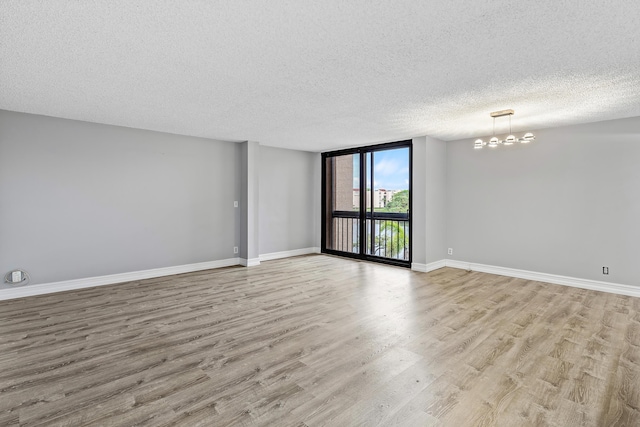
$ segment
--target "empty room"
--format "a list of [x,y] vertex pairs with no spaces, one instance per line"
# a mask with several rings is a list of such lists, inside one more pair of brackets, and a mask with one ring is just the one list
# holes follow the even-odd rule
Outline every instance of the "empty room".
[[640,8],[636,1],[305,1],[137,1],[5,0],[0,7],[0,426],[639,426],[640,422]]

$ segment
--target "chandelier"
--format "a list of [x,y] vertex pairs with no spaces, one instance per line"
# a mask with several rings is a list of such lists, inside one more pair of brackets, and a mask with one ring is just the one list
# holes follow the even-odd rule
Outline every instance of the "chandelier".
[[[512,134],[511,127],[511,116],[514,115],[514,110],[510,109],[490,113],[491,118],[493,116],[493,133],[491,138],[488,143],[478,138],[474,143],[474,149],[481,149],[487,145],[491,148],[495,148],[501,145],[512,145],[516,142],[523,143],[528,143],[536,139],[531,132],[525,133],[521,138],[517,138]],[[503,140],[502,140],[495,136],[495,121],[496,117],[502,117],[507,115],[509,118],[509,135]]]

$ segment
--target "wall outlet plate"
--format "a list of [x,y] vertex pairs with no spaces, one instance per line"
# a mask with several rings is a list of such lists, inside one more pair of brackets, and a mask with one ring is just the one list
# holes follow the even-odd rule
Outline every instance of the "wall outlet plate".
[[25,284],[28,282],[29,278],[28,274],[25,271],[17,269],[9,272],[4,276],[4,283],[13,284]]
[[22,281],[23,279],[22,280],[23,274],[22,276],[22,271],[18,270],[17,271],[13,271],[11,274],[11,282],[14,283],[18,283]]
[[234,254],[237,254],[238,252],[238,247],[234,247]]
[[448,252],[447,250],[448,255],[452,255],[453,254],[453,250],[452,248],[448,248]]

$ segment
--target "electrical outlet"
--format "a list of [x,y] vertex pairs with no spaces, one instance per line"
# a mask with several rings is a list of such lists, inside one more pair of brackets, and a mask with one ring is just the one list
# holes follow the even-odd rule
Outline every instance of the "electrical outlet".
[[238,201],[234,201],[234,208],[237,208],[238,206]]
[[238,247],[234,247],[233,252],[234,250],[234,254],[237,254],[238,252]]
[[22,281],[22,271],[18,270],[17,271],[13,271],[11,274],[11,279],[12,283],[18,283]]
[[608,275],[609,273],[609,267],[603,266],[602,269],[603,270],[602,274],[604,275]]
[[448,248],[448,255],[453,255],[453,250],[452,248]]

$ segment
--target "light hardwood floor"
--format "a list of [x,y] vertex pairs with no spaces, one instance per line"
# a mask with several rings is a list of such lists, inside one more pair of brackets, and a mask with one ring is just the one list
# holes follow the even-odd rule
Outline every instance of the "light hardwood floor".
[[524,426],[529,425],[578,426],[640,425],[640,299],[450,268],[427,273],[319,255],[266,262],[253,268],[235,267],[0,302],[0,426],[240,425],[299,426],[335,425],[470,426],[475,425]]

